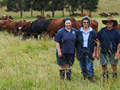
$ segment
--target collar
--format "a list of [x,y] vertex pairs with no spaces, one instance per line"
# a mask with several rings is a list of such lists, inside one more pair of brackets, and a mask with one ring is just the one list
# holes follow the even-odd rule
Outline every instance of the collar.
[[[105,27],[106,32],[107,30],[109,31],[111,31],[107,29],[107,27]],[[114,26],[113,28],[110,30],[114,30]]]
[[[65,28],[64,26],[63,29],[68,32]],[[72,31],[72,27],[71,26],[71,30],[70,33]]]
[[[90,26],[89,29],[87,33],[93,30],[92,29]],[[83,27],[81,27],[80,31],[84,32]]]

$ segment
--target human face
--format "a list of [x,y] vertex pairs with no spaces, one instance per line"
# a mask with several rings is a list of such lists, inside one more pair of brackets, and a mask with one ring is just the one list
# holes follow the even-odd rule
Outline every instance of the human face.
[[83,27],[87,28],[88,26],[89,28],[89,21],[87,20],[83,20]]
[[72,22],[70,20],[66,20],[65,23],[65,27],[66,29],[70,29],[72,25]]
[[112,21],[108,21],[106,22],[107,28],[112,28],[114,24]]

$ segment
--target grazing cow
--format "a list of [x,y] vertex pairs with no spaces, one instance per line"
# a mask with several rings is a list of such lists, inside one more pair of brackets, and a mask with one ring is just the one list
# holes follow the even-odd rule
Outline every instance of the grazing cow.
[[81,20],[77,20],[73,22],[72,27],[76,29],[77,30],[81,28],[81,22],[80,24]]
[[31,22],[17,22],[15,25],[14,29],[13,30],[14,36],[17,36],[17,34],[21,35],[23,31],[24,32],[27,31],[27,30],[31,24]]
[[120,32],[120,25],[119,23],[117,26],[114,27],[117,28]]
[[[55,19],[51,21],[49,26],[48,29],[47,29],[45,34],[49,34],[50,37],[56,36],[55,35],[59,29],[63,27],[63,20],[64,20],[64,18],[62,18],[62,19],[60,18],[60,19]],[[96,32],[98,34],[98,22],[96,20],[91,20],[91,24],[90,25]],[[72,26],[74,28],[78,30],[79,28],[81,28],[81,20],[76,20],[76,21],[73,21],[73,25]],[[60,20],[61,19],[61,20]],[[60,23],[61,22],[61,23]]]
[[33,21],[29,28],[28,27],[27,33],[26,31],[23,35],[23,38],[24,40],[28,38],[32,35],[37,39],[38,39],[38,35],[42,35],[47,29],[49,25],[49,23],[53,20],[51,19],[41,19]]
[[47,17],[50,18],[50,16],[51,15],[47,14]]
[[46,18],[42,15],[37,15],[37,18],[40,19],[44,19]]
[[76,14],[83,17],[84,16],[90,16],[88,17],[92,18],[92,15],[89,13],[79,13],[81,14]]
[[104,12],[99,14],[101,17],[107,17],[113,15],[111,13],[107,13]]
[[91,22],[90,26],[95,30],[96,34],[98,34],[98,22],[95,20],[91,20]]
[[9,23],[13,21],[9,20],[1,20],[0,23],[0,30],[1,28],[0,32],[2,30],[6,30]]
[[8,33],[14,32],[13,31],[13,30],[17,22],[26,22],[26,20],[22,20],[18,21],[13,21],[6,25],[7,29],[6,27]]
[[11,15],[3,15],[3,17],[1,18],[8,19],[14,20]]
[[[57,18],[59,19],[55,19],[50,22],[50,24],[47,29],[45,34],[47,34],[51,37],[55,36],[55,35],[59,29],[63,27],[63,22],[64,18]],[[70,17],[74,23],[75,20],[76,22],[75,18],[71,17]]]

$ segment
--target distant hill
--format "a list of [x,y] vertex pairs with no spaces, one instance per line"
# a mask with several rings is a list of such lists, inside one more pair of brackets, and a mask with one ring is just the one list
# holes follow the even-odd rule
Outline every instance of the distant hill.
[[[98,8],[96,12],[92,12],[92,15],[95,16],[99,16],[99,13],[104,12],[116,12],[120,13],[120,0],[99,0]],[[4,8],[0,8],[0,13],[1,11],[0,16],[5,15],[11,15],[17,17],[15,16],[20,16],[20,12],[15,13],[17,12],[8,12],[4,11],[6,10],[6,7],[2,7]],[[23,16],[27,16],[30,17],[31,16],[31,12],[30,11],[28,12],[23,12]],[[55,16],[60,16],[61,15],[62,17],[62,12],[60,11],[56,11],[55,14]],[[35,11],[33,11],[33,16],[35,16],[39,14],[41,14],[41,12]],[[45,16],[49,13],[52,17],[52,12],[45,12],[44,16]],[[64,11],[65,15],[69,15],[69,12],[65,11],[65,13]],[[76,11],[76,13],[81,13],[81,11]],[[88,11],[83,11],[86,12]]]

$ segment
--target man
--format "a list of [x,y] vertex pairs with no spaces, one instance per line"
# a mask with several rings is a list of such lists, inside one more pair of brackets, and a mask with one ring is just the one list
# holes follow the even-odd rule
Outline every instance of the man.
[[[117,76],[117,65],[119,62],[118,63],[119,58],[120,46],[120,33],[118,29],[114,28],[118,23],[117,20],[114,20],[113,17],[109,16],[106,20],[102,20],[102,23],[106,25],[106,27],[101,28],[101,29],[98,34],[97,37],[97,42],[98,40],[97,45],[96,58],[99,59],[100,59],[100,65],[102,65],[103,76],[103,80],[105,78],[109,78],[107,68],[107,64],[110,63],[113,71],[113,75],[114,81],[116,80]],[[100,54],[99,55],[99,50],[101,46]]]

